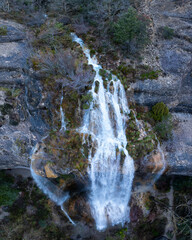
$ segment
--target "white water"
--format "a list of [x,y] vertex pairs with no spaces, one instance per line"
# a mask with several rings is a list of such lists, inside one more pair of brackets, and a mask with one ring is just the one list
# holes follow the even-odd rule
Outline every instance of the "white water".
[[161,159],[163,166],[157,173],[155,176],[155,177],[152,182],[152,185],[155,184],[155,183],[160,177],[164,172],[166,169],[166,165],[165,156],[160,144],[159,140],[158,140],[156,136],[157,143],[158,141],[157,149],[161,156]]
[[66,130],[66,126],[65,117],[62,106],[63,98],[63,87],[62,89],[62,93],[60,105],[60,109],[61,121],[61,126],[60,131],[65,131]]
[[[130,199],[133,179],[134,175],[134,165],[133,160],[126,149],[127,142],[126,138],[125,129],[126,121],[129,111],[124,89],[119,79],[114,76],[112,78],[109,82],[106,90],[103,85],[102,77],[99,74],[99,70],[103,68],[98,64],[95,56],[91,57],[90,52],[85,46],[82,40],[72,33],[73,40],[80,44],[88,60],[88,64],[92,65],[96,73],[93,85],[90,91],[92,93],[93,99],[90,107],[85,114],[83,125],[80,130],[82,133],[91,135],[92,141],[96,147],[94,154],[90,150],[89,157],[90,166],[88,169],[88,173],[91,180],[91,190],[90,203],[93,216],[95,220],[97,229],[101,230],[105,229],[108,225],[124,224],[125,222],[129,222],[129,208],[128,204]],[[99,87],[98,94],[94,92],[96,80],[99,82]],[[110,91],[110,82],[113,82],[113,91]],[[123,162],[120,153],[123,153],[125,157]]]
[[[72,224],[75,225],[75,224],[68,214],[65,210],[63,205],[68,198],[69,198],[69,194],[66,192],[65,192],[59,188],[48,179],[48,178],[40,176],[41,175],[36,174],[33,168],[33,161],[35,161],[35,156],[33,159],[33,155],[36,153],[38,145],[37,143],[33,150],[31,156],[31,164],[30,168],[31,174],[37,185],[42,191],[45,195],[46,195],[57,205],[61,207],[61,209]],[[45,138],[46,138],[45,136],[42,140]]]

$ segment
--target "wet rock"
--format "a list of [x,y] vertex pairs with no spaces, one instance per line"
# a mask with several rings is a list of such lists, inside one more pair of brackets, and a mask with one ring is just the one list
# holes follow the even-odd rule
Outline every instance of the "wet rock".
[[76,195],[76,196],[68,200],[70,201],[66,202],[65,206],[67,210],[70,217],[76,221],[82,221],[86,223],[91,226],[94,224],[94,221],[92,217],[91,212],[90,206],[88,200],[85,196],[81,195]]
[[143,213],[141,208],[139,206],[135,205],[133,205],[130,210],[130,218],[131,222],[137,222],[143,217]]
[[162,160],[162,157],[160,152],[156,152],[158,153],[153,153],[151,157],[149,158],[147,163],[146,166],[147,171],[154,173],[156,173],[162,169],[164,164]]

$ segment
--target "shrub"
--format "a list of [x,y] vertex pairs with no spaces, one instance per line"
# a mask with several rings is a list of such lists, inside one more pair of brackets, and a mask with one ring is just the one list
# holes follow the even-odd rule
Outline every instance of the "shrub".
[[136,10],[132,8],[129,8],[128,12],[126,14],[119,18],[119,20],[114,24],[112,26],[113,41],[117,44],[120,44],[125,47],[130,52],[135,52],[146,44],[147,44],[148,40],[148,35],[147,28],[148,22],[145,18],[138,15]]
[[169,112],[169,110],[167,106],[162,102],[155,104],[152,108],[152,118],[157,122],[159,121],[160,123],[163,119],[163,118],[168,116]]
[[162,140],[166,140],[170,139],[172,135],[172,131],[173,127],[172,118],[170,114],[167,115],[169,116],[163,117],[163,118],[161,122],[157,122],[154,128],[158,135]]
[[156,123],[155,124],[154,129],[157,133],[159,137],[163,140],[168,140],[171,136],[173,127],[172,118],[168,108],[163,102],[160,102],[153,106],[152,109],[151,115],[153,119],[154,119]]
[[161,34],[164,39],[172,39],[174,35],[174,30],[173,29],[166,26],[161,28],[160,29]]
[[8,35],[7,34],[7,27],[5,26],[1,27],[0,28],[0,36]]
[[149,79],[154,80],[154,79],[158,79],[159,73],[161,71],[149,71],[151,72],[142,73],[140,76],[141,80]]

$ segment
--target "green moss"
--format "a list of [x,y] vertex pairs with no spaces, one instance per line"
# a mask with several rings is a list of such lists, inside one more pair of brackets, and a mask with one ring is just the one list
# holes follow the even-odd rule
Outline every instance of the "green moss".
[[0,36],[4,36],[7,35],[8,31],[6,26],[2,26],[1,28],[0,26]]
[[87,93],[87,94],[82,96],[81,99],[82,104],[83,108],[84,109],[88,109],[89,108],[91,103],[93,100],[93,98],[92,93]]
[[100,85],[99,81],[95,81],[95,90],[94,88],[95,93],[98,93],[99,89],[99,85]]

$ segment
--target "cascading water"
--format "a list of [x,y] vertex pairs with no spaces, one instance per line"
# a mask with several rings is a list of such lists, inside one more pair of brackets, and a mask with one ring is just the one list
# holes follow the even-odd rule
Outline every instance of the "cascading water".
[[60,131],[65,131],[66,130],[66,126],[65,117],[62,106],[63,100],[63,86],[62,88],[62,93],[60,105],[60,109],[61,121],[61,126]]
[[[129,221],[129,208],[128,204],[130,199],[133,179],[134,177],[134,163],[126,148],[127,144],[126,133],[125,135],[126,122],[128,118],[129,110],[124,89],[119,79],[107,72],[108,76],[108,82],[104,81],[99,73],[102,68],[98,63],[95,56],[91,58],[89,49],[87,49],[82,40],[72,33],[73,41],[77,42],[82,48],[88,60],[88,64],[92,65],[96,73],[92,88],[90,92],[93,98],[89,108],[85,112],[83,124],[79,131],[85,136],[89,135],[92,143],[92,148],[89,153],[89,163],[88,172],[91,182],[91,189],[90,204],[93,216],[98,230],[103,230],[109,225],[124,224]],[[63,204],[69,197],[68,193],[64,192],[56,186],[48,179],[41,176],[36,171],[38,170],[33,166],[37,158],[32,156],[37,151],[38,143],[33,151],[31,159],[31,173],[39,188],[54,202],[59,205],[68,218],[71,223],[75,224],[64,209]],[[65,116],[62,108],[63,96],[63,89],[60,106],[61,126],[60,131],[65,131],[66,127]],[[165,164],[162,169],[158,172],[154,180],[154,183],[165,170]],[[164,155],[158,142],[158,149],[162,157],[164,164]],[[143,125],[135,118],[139,131]]]
[[[90,167],[88,168],[88,172],[91,182],[91,190],[90,203],[92,211],[92,214],[96,222],[97,229],[102,230],[106,228],[108,224],[115,225],[120,223],[123,224],[129,221],[129,209],[128,205],[131,193],[132,183],[134,175],[134,165],[133,160],[130,156],[126,148],[127,143],[125,131],[126,120],[128,117],[129,110],[125,94],[124,89],[119,79],[114,76],[112,78],[108,83],[105,90],[103,80],[99,73],[102,68],[97,62],[96,56],[91,57],[90,52],[85,46],[82,40],[72,33],[73,41],[74,41],[80,44],[88,60],[88,64],[92,65],[96,73],[93,85],[90,91],[92,93],[93,99],[90,107],[85,114],[83,125],[80,130],[82,133],[90,135],[94,146],[92,150],[89,154]],[[95,90],[96,84],[100,86],[96,94]]]
[[166,169],[166,165],[165,156],[160,144],[159,140],[158,140],[156,136],[157,143],[158,141],[157,148],[157,149],[161,156],[161,160],[163,165],[162,167],[157,173],[155,177],[152,182],[152,185],[156,183],[155,182],[159,179]]

